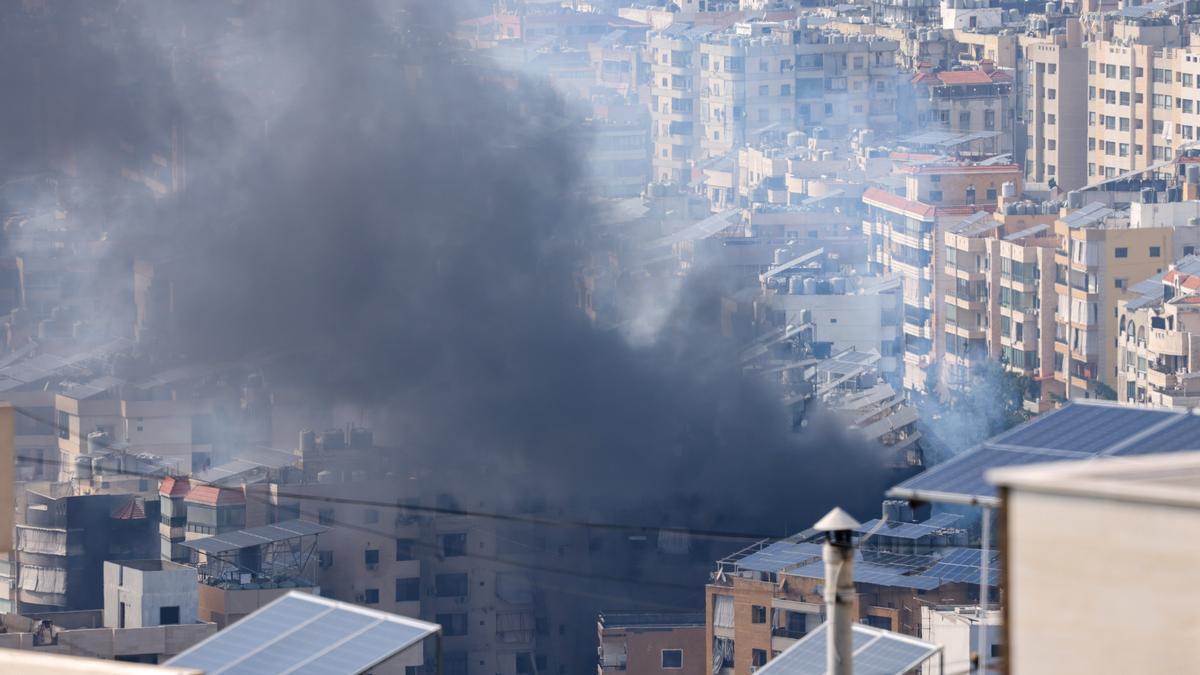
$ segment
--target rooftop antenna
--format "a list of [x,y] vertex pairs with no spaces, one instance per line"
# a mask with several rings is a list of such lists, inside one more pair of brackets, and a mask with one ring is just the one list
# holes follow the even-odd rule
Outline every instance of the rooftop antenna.
[[823,549],[823,557],[825,565],[825,585],[824,592],[827,618],[826,671],[829,675],[853,675],[852,623],[855,600],[855,590],[853,580],[854,549],[852,535],[862,525],[840,507],[836,507],[813,526],[815,530],[828,534]]

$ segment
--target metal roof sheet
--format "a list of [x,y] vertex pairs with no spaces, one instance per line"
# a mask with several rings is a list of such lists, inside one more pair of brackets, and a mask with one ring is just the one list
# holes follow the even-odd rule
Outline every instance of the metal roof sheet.
[[181,545],[200,552],[213,554],[254,547],[285,540],[323,533],[329,529],[325,526],[301,520],[290,520],[271,525],[257,527],[186,541]]
[[[939,646],[907,636],[855,623],[852,628],[853,663],[855,675],[899,675],[912,671],[941,650]],[[827,624],[823,623],[758,670],[761,675],[824,675],[826,671],[826,656]]]

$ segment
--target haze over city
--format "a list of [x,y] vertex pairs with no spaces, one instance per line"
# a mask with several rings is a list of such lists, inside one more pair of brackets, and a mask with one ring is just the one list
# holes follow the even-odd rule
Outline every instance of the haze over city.
[[1200,22],[1197,1],[854,0],[212,0],[15,0],[0,5],[0,328],[0,671],[510,675],[596,673],[716,675],[1190,672],[1200,664],[1190,590],[1200,551],[1187,535],[1200,526],[1200,166]]

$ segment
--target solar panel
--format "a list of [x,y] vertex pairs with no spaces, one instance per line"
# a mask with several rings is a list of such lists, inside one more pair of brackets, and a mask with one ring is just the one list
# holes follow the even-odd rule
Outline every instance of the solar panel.
[[815,557],[819,558],[822,554],[822,548],[819,544],[784,542],[780,541],[772,544],[755,553],[745,557],[737,562],[737,566],[742,569],[765,572],[778,572],[786,568],[808,562]]
[[[855,623],[852,627],[853,668],[856,675],[900,675],[914,669],[939,651],[938,646],[913,638]],[[826,657],[827,624],[822,624],[758,670],[762,675],[825,675]]]
[[364,672],[439,631],[437,625],[298,592],[291,592],[171,659],[166,665],[202,670],[209,675],[252,675],[287,672],[308,675],[346,675]]
[[985,472],[992,468],[1036,463],[1090,458],[1106,454],[1127,455],[1200,449],[1200,441],[1196,440],[1200,422],[1196,417],[1177,411],[1122,407],[1109,404],[1072,403],[1007,432],[899,484],[889,491],[889,496],[907,498],[943,498],[951,496],[968,499],[995,498],[996,491],[985,479]]
[[[953,548],[948,550],[937,563],[923,573],[927,576],[936,578],[944,582],[952,582],[978,584],[981,573],[982,550],[978,549],[964,548]],[[1001,576],[998,551],[989,551],[989,570],[988,583],[992,586],[999,586]]]
[[1148,437],[1139,440],[1113,453],[1116,456],[1127,456],[1154,453],[1177,452],[1188,450],[1200,450],[1200,416],[1190,414],[1181,417],[1177,422]]
[[319,534],[329,530],[326,526],[300,520],[291,520],[275,524],[241,530],[184,542],[183,546],[206,553],[221,553],[299,537]]

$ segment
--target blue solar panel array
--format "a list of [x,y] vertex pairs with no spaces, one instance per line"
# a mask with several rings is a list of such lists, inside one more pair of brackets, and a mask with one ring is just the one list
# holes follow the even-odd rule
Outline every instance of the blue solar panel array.
[[[916,668],[938,651],[938,646],[887,631],[855,624],[853,628],[852,643],[854,672],[858,675],[900,675]],[[824,675],[826,671],[826,651],[827,625],[823,624],[774,658],[757,671],[763,675]]]
[[986,470],[1000,467],[1088,458],[1110,455],[1119,456],[1200,449],[1200,417],[1186,412],[1123,407],[1106,404],[1074,403],[1038,417],[899,484],[888,493],[893,496],[911,498],[950,495],[962,498],[994,498],[997,492],[985,479]]
[[307,594],[293,592],[269,604],[170,660],[166,665],[200,670],[209,675],[255,675],[286,672],[308,675],[351,675],[363,672],[437,632],[437,625],[328,600]]
[[772,544],[738,561],[737,566],[742,569],[755,571],[775,573],[811,561],[814,557],[819,558],[822,554],[822,548],[820,544],[784,542],[780,541]]
[[[943,582],[953,582],[975,584],[979,582],[981,573],[982,553],[981,549],[959,548],[951,548],[936,563],[923,573],[927,576],[939,579]],[[998,551],[989,551],[989,586],[999,586],[1001,574]]]

